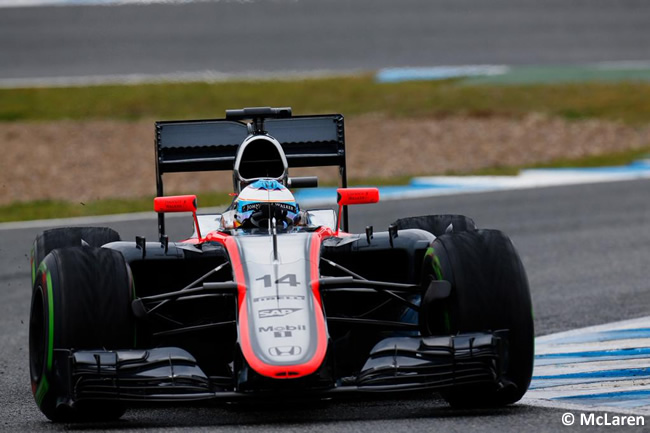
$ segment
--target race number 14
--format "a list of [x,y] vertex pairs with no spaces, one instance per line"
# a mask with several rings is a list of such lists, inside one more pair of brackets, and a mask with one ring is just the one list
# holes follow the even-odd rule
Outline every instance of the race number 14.
[[[295,287],[299,285],[299,282],[297,280],[296,274],[287,274],[275,280],[275,285],[283,284],[287,284],[292,287]],[[264,287],[267,288],[272,287],[273,283],[271,274],[267,274],[255,280],[264,282]]]

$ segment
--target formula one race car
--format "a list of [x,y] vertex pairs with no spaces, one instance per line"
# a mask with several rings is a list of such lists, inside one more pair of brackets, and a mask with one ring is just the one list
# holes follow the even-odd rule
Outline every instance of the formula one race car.
[[[379,201],[377,188],[347,188],[343,120],[341,115],[292,116],[290,108],[252,108],[227,111],[226,119],[156,122],[157,197],[153,205],[158,214],[159,238],[153,242],[137,236],[134,242],[125,242],[110,228],[78,227],[47,230],[36,238],[31,256],[33,286],[29,337],[31,382],[35,400],[45,416],[54,421],[118,419],[128,406],[140,402],[177,402],[216,399],[231,401],[248,398],[321,398],[361,392],[436,391],[455,406],[499,406],[519,401],[530,384],[533,362],[533,324],[528,283],[522,263],[510,240],[498,230],[479,230],[471,219],[461,215],[430,215],[398,219],[384,232],[348,233],[347,206]],[[164,173],[232,169],[235,197],[223,214],[197,215],[196,196],[163,196]],[[316,177],[289,178],[289,167],[338,166],[341,179],[337,209],[301,210],[289,189],[316,186]],[[170,212],[191,212],[196,232],[185,241],[171,242],[165,232],[164,214]]]

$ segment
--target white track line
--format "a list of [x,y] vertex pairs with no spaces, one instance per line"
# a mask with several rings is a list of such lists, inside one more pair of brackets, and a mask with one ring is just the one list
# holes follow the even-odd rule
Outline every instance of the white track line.
[[[575,354],[575,357],[544,358],[544,365],[536,364],[531,388],[521,402],[527,405],[593,412],[600,411],[642,415],[650,415],[650,376],[645,376],[650,369],[650,356],[634,355],[635,351],[630,351],[631,356],[625,356],[625,352],[616,352],[619,359],[606,359],[606,351],[627,349],[631,348],[650,349],[650,338],[645,338],[645,334],[650,332],[650,317],[634,319],[588,327],[544,336],[536,339],[536,355],[564,353]],[[583,356],[583,362],[575,362],[584,352],[603,352],[605,359],[600,360],[598,356]],[[579,398],[585,396],[583,400],[566,399],[568,397]],[[624,338],[618,340],[612,339],[619,335]],[[640,338],[630,338],[631,334]],[[633,393],[631,396],[620,393]],[[575,376],[561,377],[567,374]]]

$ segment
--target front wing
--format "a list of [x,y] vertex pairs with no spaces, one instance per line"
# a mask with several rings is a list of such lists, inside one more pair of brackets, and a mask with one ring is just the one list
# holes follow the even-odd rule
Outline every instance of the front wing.
[[[246,391],[239,390],[235,373],[230,377],[210,377],[205,374],[193,356],[183,349],[171,347],[146,350],[127,350],[109,351],[101,350],[59,351],[55,353],[56,361],[67,366],[60,380],[65,382],[68,398],[58,403],[72,406],[81,400],[107,400],[161,402],[174,402],[217,399],[232,400],[263,395],[267,393],[282,394],[282,388],[271,391],[254,390],[247,386]],[[445,337],[393,337],[382,340],[373,349],[359,375],[339,379],[334,386],[327,388],[291,388],[291,395],[314,395],[318,397],[347,393],[429,390],[444,390],[465,385],[482,383],[488,386],[500,387],[509,385],[502,382],[501,374],[507,361],[507,330],[490,333],[471,333]]]

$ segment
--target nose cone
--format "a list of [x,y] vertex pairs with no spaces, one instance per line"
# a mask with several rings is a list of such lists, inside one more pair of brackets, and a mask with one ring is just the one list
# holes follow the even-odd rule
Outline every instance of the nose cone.
[[279,379],[304,377],[315,372],[324,362],[328,342],[326,326],[318,288],[318,260],[320,248],[320,238],[308,232],[277,235],[278,261],[274,260],[272,236],[266,235],[236,237],[246,278],[246,294],[240,305],[239,333],[240,343],[244,357],[251,368],[263,376]]

